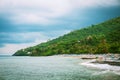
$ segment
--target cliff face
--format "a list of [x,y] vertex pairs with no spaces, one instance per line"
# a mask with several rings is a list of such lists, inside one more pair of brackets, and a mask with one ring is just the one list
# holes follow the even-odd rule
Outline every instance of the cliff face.
[[57,54],[77,54],[94,53],[120,53],[120,17],[119,17],[112,19],[96,25],[92,25],[88,27],[78,30],[76,30],[55,39],[48,41],[49,42],[39,44],[35,46],[19,50],[14,54],[12,55],[17,56],[45,56]]

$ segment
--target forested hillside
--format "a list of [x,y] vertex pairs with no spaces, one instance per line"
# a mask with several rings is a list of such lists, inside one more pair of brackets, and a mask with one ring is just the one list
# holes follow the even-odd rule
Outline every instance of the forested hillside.
[[82,28],[83,29],[73,31],[68,34],[66,34],[55,39],[48,41],[49,42],[39,44],[35,46],[24,49],[19,50],[13,55],[16,56],[45,56],[59,54],[80,54],[91,53],[95,54],[110,53],[120,53],[120,17],[118,17],[113,19],[112,19],[99,24],[88,26],[90,27]]

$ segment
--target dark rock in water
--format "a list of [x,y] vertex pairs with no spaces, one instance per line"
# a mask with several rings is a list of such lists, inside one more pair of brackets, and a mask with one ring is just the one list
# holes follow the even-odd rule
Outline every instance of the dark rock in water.
[[117,59],[120,60],[120,58]]
[[103,62],[111,65],[113,65],[120,66],[120,62],[110,61],[105,61]]
[[91,63],[98,63],[103,64],[107,64],[111,65],[120,66],[120,62],[114,61],[96,61]]
[[96,59],[96,57],[82,57],[84,58],[80,58],[83,59]]

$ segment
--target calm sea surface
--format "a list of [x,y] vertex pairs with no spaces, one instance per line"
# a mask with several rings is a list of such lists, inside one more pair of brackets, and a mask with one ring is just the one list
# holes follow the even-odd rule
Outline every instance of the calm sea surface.
[[89,67],[87,67],[79,64],[85,62],[85,61],[76,58],[64,57],[57,56],[41,57],[19,57],[5,56],[1,56],[0,59],[0,80],[120,80],[120,74],[116,74],[115,72],[107,70],[103,70]]

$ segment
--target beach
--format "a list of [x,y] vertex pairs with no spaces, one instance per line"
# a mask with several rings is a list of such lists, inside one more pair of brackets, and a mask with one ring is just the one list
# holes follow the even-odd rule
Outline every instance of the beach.
[[[37,57],[25,56],[20,57],[18,56],[4,56],[0,57],[0,80],[119,80],[120,78],[120,68],[119,66],[115,66],[107,64],[93,63],[96,59],[82,59],[81,55],[54,55],[55,56],[41,56]],[[82,56],[86,56],[84,55],[82,55]]]
[[100,54],[96,55],[92,54],[84,54],[80,55],[62,55],[65,57],[71,57],[81,59],[83,60],[83,63],[78,64],[81,65],[88,67],[96,68],[104,70],[108,70],[118,72],[120,75],[120,59],[119,61],[120,55],[118,54]]

